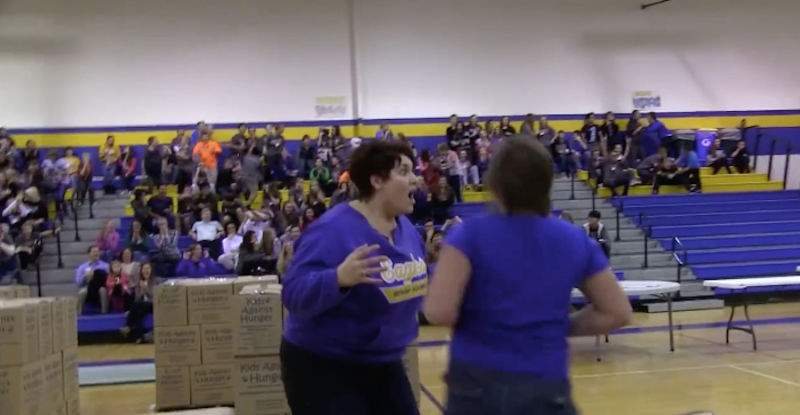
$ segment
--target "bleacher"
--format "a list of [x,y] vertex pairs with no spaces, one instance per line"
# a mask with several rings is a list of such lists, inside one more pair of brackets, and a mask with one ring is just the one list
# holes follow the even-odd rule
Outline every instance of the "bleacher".
[[[732,174],[728,174],[724,169],[719,171],[717,175],[712,174],[712,169],[708,167],[700,168],[702,187],[703,193],[728,193],[749,192],[776,191],[785,189],[783,181],[770,181],[769,177],[766,173]],[[659,191],[661,195],[678,194],[683,194],[688,193],[684,187],[677,185],[666,185],[661,187]],[[652,187],[648,185],[644,186],[631,186],[629,192],[629,196],[639,196],[650,195],[652,191]],[[611,197],[611,193],[610,189],[601,187],[596,190],[599,197]],[[587,179],[586,172],[581,172],[582,178]],[[595,186],[594,180],[588,180],[591,186]]]
[[768,191],[766,192],[708,193],[697,195],[651,196],[635,196],[610,200],[613,205],[621,209],[623,214],[640,227],[652,238],[657,239],[665,250],[674,251],[679,260],[690,267],[695,277],[700,280],[751,277],[763,277],[793,274],[800,265],[800,191]]

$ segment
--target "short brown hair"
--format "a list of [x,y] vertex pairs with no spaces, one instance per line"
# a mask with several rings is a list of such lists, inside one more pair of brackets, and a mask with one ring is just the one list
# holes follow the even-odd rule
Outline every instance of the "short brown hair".
[[360,198],[364,200],[369,199],[373,196],[375,190],[372,185],[371,180],[372,176],[378,176],[384,179],[388,178],[392,170],[400,163],[402,156],[407,156],[413,163],[413,154],[411,148],[405,143],[393,141],[372,140],[357,148],[351,156],[349,171],[350,178],[355,185],[359,192]]
[[494,155],[489,167],[486,180],[489,188],[495,195],[505,211],[512,214],[517,213],[534,213],[544,216],[549,215],[551,210],[550,193],[553,180],[553,161],[550,154],[544,146],[532,136],[523,136],[519,135],[504,141]]

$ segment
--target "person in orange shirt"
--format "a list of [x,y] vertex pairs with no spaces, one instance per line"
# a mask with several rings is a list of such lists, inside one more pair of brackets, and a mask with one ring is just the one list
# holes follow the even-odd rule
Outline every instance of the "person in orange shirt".
[[217,157],[222,153],[221,146],[216,141],[212,140],[210,134],[206,133],[202,133],[200,139],[193,149],[193,154],[199,162],[199,167],[205,171],[211,188],[215,189],[218,173]]

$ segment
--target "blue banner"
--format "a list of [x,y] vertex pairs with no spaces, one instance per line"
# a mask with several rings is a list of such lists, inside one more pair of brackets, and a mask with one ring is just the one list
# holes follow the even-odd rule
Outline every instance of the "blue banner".
[[708,152],[713,143],[715,139],[717,134],[717,130],[696,130],[696,150],[699,162],[703,165],[705,164],[707,158]]

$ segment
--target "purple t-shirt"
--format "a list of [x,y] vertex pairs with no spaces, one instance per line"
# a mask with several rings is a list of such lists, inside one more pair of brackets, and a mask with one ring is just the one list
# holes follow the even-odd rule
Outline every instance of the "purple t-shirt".
[[[370,226],[362,214],[345,202],[332,208],[305,230],[296,243],[294,259],[284,280],[282,297],[289,314],[285,324],[284,337],[288,342],[307,350],[327,357],[365,363],[391,362],[401,359],[407,346],[416,338],[418,331],[417,314],[427,288],[428,276],[422,240],[412,223],[404,216],[397,218],[397,226],[393,232],[393,243]],[[381,247],[371,255],[386,255],[392,262],[387,264],[389,271],[369,277],[383,280],[379,285],[363,284],[343,290],[339,288],[337,281],[337,268],[353,250],[364,244],[377,244]]]
[[468,363],[489,369],[530,374],[542,378],[560,380],[568,379],[568,347],[569,317],[572,289],[583,280],[607,268],[609,263],[598,244],[588,238],[581,229],[557,218],[544,218],[531,215],[514,215],[489,214],[469,219],[451,231],[444,241],[464,254],[471,264],[471,274],[464,294],[459,320],[454,330],[450,354],[451,360]]

